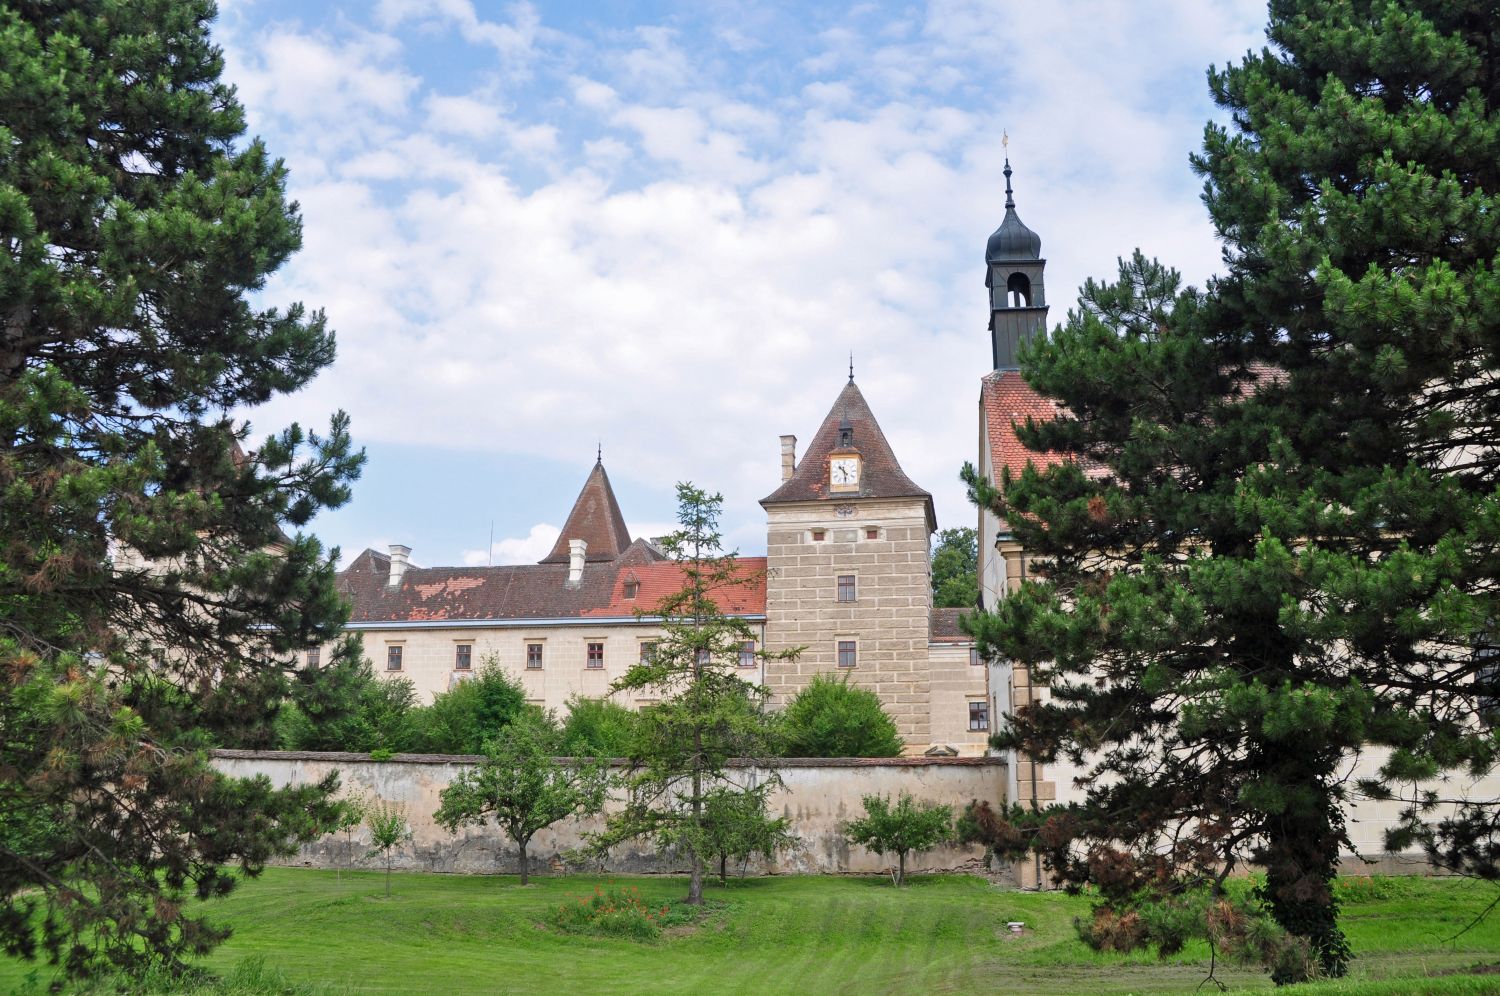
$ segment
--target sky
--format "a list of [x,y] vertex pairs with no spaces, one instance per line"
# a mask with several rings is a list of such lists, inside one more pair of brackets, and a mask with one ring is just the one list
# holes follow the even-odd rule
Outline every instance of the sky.
[[255,135],[289,166],[289,195],[301,205],[305,248],[267,283],[261,303],[322,308],[337,333],[338,359],[306,389],[242,414],[258,439],[294,421],[316,429],[342,408],[369,460],[348,506],[321,514],[311,528],[347,562],[364,548],[406,543],[421,566],[534,562],[548,551],[600,449],[633,536],[656,536],[672,528],[675,482],[688,481],[723,495],[726,544],[747,555],[765,551],[765,516],[757,502],[779,485],[779,435],[809,440],[846,380],[851,351],[856,379],[908,475],[933,494],[940,528],[975,524],[957,474],[977,454],[979,380],[991,367],[983,251],[1003,216],[1006,134],[1019,215],[1042,239],[1051,324],[1062,322],[1085,278],[1108,278],[1137,246],[1201,286],[1222,260],[1188,161],[1209,121],[1224,118],[1209,100],[1205,72],[1264,44],[1264,0],[1208,0],[876,3],[628,2],[490,4],[459,0],[308,3],[289,0],[223,0],[214,33]]

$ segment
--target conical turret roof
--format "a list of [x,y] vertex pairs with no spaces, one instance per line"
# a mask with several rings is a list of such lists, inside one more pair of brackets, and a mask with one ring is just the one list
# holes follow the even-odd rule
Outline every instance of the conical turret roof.
[[553,550],[540,563],[566,563],[569,559],[569,540],[581,539],[586,542],[586,561],[613,561],[632,544],[628,529],[600,458],[596,462],[565,523]]
[[[792,477],[762,501],[761,505],[816,500],[845,501],[858,498],[918,497],[926,499],[931,517],[931,495],[907,477],[862,394],[851,378],[840,393],[814,436]],[[855,452],[860,456],[862,465],[859,491],[831,493],[829,487],[829,456],[836,450],[842,453]],[[846,426],[850,430],[851,444],[842,448],[839,443],[840,429]]]

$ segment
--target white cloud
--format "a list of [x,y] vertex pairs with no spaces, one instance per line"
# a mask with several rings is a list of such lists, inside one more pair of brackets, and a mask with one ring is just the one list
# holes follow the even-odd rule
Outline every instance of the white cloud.
[[560,527],[545,523],[534,524],[526,536],[506,538],[494,542],[489,552],[482,550],[468,550],[463,552],[462,561],[465,566],[529,564],[535,563],[548,555],[560,534]]
[[[1173,0],[1161,8],[1099,3],[1040,5],[1020,20],[998,2],[935,0],[918,19],[866,10],[786,55],[789,70],[818,73],[770,95],[670,28],[647,24],[620,36],[564,37],[523,5],[502,22],[486,21],[467,0],[383,0],[373,29],[333,36],[286,26],[235,35],[229,45],[231,76],[292,167],[292,192],[304,209],[306,248],[269,289],[269,298],[324,306],[340,336],[340,360],[311,390],[255,415],[259,425],[350,409],[359,439],[548,458],[589,452],[601,432],[609,439],[611,476],[659,485],[687,479],[726,493],[726,534],[746,551],[764,543],[764,516],[754,503],[777,485],[777,434],[809,436],[841,387],[847,352],[854,349],[857,378],[911,477],[935,493],[943,526],[970,522],[956,468],[973,456],[978,379],[989,367],[982,246],[1002,215],[1001,131],[1009,128],[1020,214],[1042,235],[1053,321],[1061,320],[1084,276],[1110,276],[1115,258],[1142,243],[1197,281],[1218,266],[1218,254],[1185,163],[1204,112],[1171,96],[1201,84],[1202,67],[1251,45],[1264,9],[1258,0]],[[456,35],[551,75],[545,89],[522,98],[489,78],[437,85],[410,66],[395,29]],[[533,562],[549,549],[557,529],[544,524],[496,544],[496,562]],[[775,53],[746,27],[724,44],[734,53]]]

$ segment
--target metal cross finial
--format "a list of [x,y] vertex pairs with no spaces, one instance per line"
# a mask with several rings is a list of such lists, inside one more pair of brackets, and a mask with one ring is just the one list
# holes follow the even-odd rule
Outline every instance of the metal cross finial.
[[849,382],[851,385],[854,381],[854,374],[853,355],[851,350],[849,357]]

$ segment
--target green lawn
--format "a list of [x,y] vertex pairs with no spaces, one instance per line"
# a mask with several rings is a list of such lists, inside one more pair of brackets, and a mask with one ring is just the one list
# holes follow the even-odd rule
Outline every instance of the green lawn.
[[[1099,956],[1077,941],[1070,922],[1087,904],[1063,895],[1008,892],[972,876],[918,877],[898,892],[886,878],[790,877],[752,879],[708,891],[729,905],[692,932],[650,943],[571,936],[541,925],[558,905],[615,877],[544,878],[523,889],[514,878],[397,874],[392,899],[383,898],[382,875],[272,869],[214,906],[217,916],[234,925],[236,934],[208,963],[222,973],[256,956],[294,982],[319,983],[327,992],[462,993],[538,992],[604,993],[963,993],[1192,992],[1205,980],[1208,952],[1201,946],[1163,964],[1150,956]],[[1500,914],[1451,943],[1443,942],[1490,902],[1495,890],[1474,882],[1378,878],[1346,906],[1346,928],[1357,956],[1352,983],[1295,990],[1339,993],[1500,992],[1500,974],[1467,978],[1441,973],[1500,961]],[[681,896],[686,886],[681,879],[629,878],[651,903]],[[1220,965],[1218,975],[1234,989],[1269,988],[1261,973]],[[18,987],[32,966],[0,959],[0,992]],[[1016,937],[1005,930],[1006,920],[1025,920],[1028,932]]]

